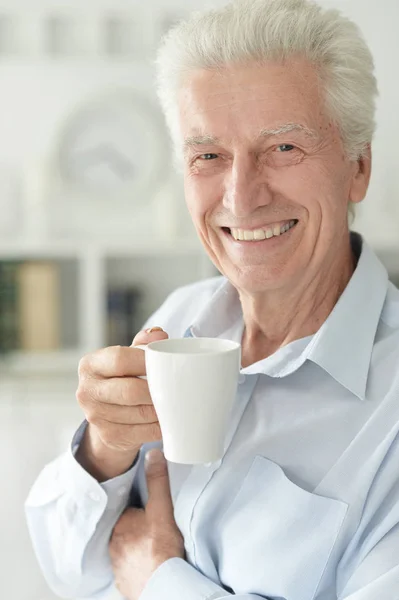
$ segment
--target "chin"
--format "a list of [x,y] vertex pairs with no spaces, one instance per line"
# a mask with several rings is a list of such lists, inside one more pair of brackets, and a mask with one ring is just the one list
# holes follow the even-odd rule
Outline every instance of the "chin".
[[283,287],[285,278],[282,273],[272,273],[267,270],[263,270],[259,273],[259,267],[253,267],[231,273],[230,274],[226,273],[226,276],[234,287],[241,291],[251,294],[258,294]]

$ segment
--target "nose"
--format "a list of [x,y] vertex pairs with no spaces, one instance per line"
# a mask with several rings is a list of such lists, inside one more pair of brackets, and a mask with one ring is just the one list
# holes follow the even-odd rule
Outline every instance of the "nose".
[[231,214],[237,218],[244,218],[250,215],[258,208],[262,206],[266,206],[272,202],[273,195],[268,183],[265,171],[257,162],[256,157],[250,154],[236,155],[231,165],[231,169],[226,173],[224,190],[223,205]]

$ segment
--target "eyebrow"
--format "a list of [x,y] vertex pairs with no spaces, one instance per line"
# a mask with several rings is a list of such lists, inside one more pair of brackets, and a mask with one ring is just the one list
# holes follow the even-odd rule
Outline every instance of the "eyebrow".
[[[294,131],[297,131],[304,134],[311,139],[315,139],[318,137],[316,132],[301,124],[293,123],[286,123],[274,129],[262,129],[258,135],[258,139],[280,135]],[[214,136],[208,135],[194,135],[196,136],[191,136],[185,139],[184,144],[184,149],[186,150],[194,146],[209,145],[216,145],[220,143],[220,139]]]
[[220,139],[214,136],[208,135],[199,135],[197,136],[191,136],[185,139],[184,144],[184,148],[187,149],[194,146],[201,145],[212,145],[220,143]]
[[304,134],[308,137],[314,139],[318,137],[316,131],[310,129],[304,125],[295,123],[288,123],[282,125],[275,129],[264,129],[260,131],[259,138],[266,137],[288,133],[292,131],[298,131]]

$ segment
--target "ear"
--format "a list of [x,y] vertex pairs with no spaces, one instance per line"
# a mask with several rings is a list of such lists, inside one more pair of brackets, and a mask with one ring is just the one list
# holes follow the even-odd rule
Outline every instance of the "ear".
[[362,157],[357,160],[354,164],[354,168],[349,193],[349,201],[353,203],[358,203],[362,201],[366,195],[370,180],[372,161],[372,157],[371,144],[368,145]]

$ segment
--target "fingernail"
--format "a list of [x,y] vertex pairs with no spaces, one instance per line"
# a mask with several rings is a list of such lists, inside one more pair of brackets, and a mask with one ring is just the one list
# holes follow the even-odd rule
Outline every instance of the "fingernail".
[[156,327],[158,326],[150,328],[149,328],[145,330],[146,331],[144,332],[148,334],[151,333],[155,331],[162,331],[164,330],[160,327]]
[[164,461],[164,455],[162,451],[162,450],[156,448],[148,451],[145,456],[145,463],[149,465],[156,464],[160,463],[160,462]]

